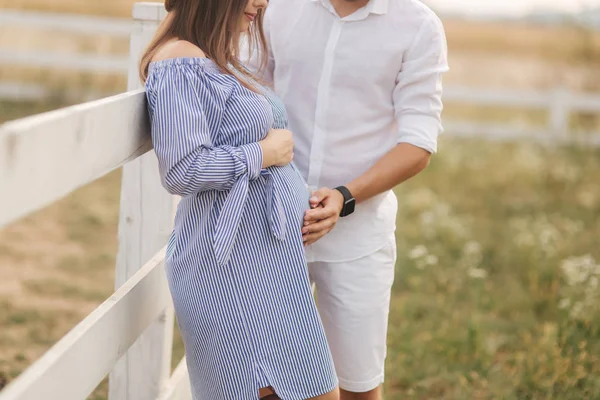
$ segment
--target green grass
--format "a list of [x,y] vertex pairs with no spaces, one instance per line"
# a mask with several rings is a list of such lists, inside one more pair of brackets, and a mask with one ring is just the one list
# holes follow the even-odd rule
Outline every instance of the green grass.
[[[600,399],[600,308],[596,287],[600,276],[598,238],[600,234],[600,191],[596,183],[600,177],[600,153],[575,149],[543,149],[522,144],[510,145],[446,141],[428,171],[399,189],[398,245],[399,257],[390,324],[387,391],[389,399],[468,399],[479,398],[510,399]],[[573,285],[568,284],[561,268],[569,258],[586,256],[569,261],[583,271],[596,269]]]
[[[396,190],[400,203],[398,219],[398,261],[391,309],[386,384],[387,400],[422,399],[600,399],[600,246],[600,152],[574,148],[543,148],[527,144],[503,144],[445,139],[428,170]],[[19,281],[23,296],[0,299],[0,379],[12,379],[90,312],[89,308],[111,293],[116,249],[116,229],[120,178],[117,172],[77,192],[56,205],[25,220],[0,239],[0,264],[13,260],[15,271],[24,263],[41,263],[38,275]],[[37,251],[31,243],[37,231],[51,222],[56,225],[56,234],[42,238],[53,245]],[[179,334],[175,337],[173,366],[183,353]],[[106,399],[106,382],[90,397],[95,400]],[[31,251],[24,251],[14,243],[27,243]],[[62,299],[66,304],[51,303]]]

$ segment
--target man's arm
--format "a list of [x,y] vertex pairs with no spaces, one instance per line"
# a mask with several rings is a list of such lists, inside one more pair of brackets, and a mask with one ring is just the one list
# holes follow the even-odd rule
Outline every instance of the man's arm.
[[[394,187],[416,175],[427,167],[432,153],[437,152],[437,137],[441,131],[442,91],[441,76],[448,70],[446,40],[441,22],[436,18],[425,22],[416,36],[411,47],[406,53],[402,68],[397,77],[393,98],[398,128],[398,144],[365,173],[346,185],[359,204]],[[314,192],[310,200],[312,210],[307,211],[303,231],[305,245],[314,243],[331,231],[337,222],[343,205],[343,196],[337,191],[326,187]]]
[[[346,185],[358,203],[365,201],[392,188],[416,175],[427,167],[432,153],[407,143],[401,143],[389,152],[364,174]],[[310,245],[323,237],[335,227],[343,206],[344,198],[340,192],[327,188],[321,188],[313,193],[310,202],[312,210],[307,211],[305,217],[305,226],[303,230],[303,238],[305,245]]]

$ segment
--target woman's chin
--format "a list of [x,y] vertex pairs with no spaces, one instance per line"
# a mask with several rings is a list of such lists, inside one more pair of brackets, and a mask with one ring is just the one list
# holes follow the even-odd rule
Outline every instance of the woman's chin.
[[240,28],[241,33],[246,33],[250,31],[250,23],[246,21],[243,21]]

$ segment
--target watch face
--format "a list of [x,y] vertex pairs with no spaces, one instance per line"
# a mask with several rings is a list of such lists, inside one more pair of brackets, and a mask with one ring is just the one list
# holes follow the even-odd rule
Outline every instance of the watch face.
[[354,198],[349,200],[344,204],[341,217],[342,216],[343,217],[347,216],[351,214],[355,211],[355,206],[356,202]]
[[348,207],[348,213],[350,214],[354,212],[355,210],[355,206],[356,202],[355,199],[350,200],[347,205]]

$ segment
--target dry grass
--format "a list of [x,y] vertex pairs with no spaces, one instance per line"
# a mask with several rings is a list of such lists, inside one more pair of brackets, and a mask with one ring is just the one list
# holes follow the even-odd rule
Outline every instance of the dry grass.
[[[600,204],[600,153],[573,149],[543,149],[526,145],[503,145],[447,140],[429,170],[398,190],[401,205],[398,223],[399,258],[390,325],[387,399],[600,399],[600,315],[597,282],[600,275],[569,276],[569,264],[579,272],[600,263],[598,248]],[[0,232],[0,350],[0,381],[14,378],[111,293],[116,249],[116,231],[120,175],[115,172],[50,207]],[[600,59],[600,35],[572,28],[542,28],[515,24],[469,23],[450,20],[446,22],[452,69],[445,82],[489,87],[546,88],[561,84],[580,90],[600,90],[596,77]],[[74,38],[58,33],[0,27],[0,45],[19,48],[102,54],[127,54],[128,41],[111,38],[85,37]],[[49,83],[59,93],[65,86],[120,91],[125,86],[124,77],[77,74],[67,71],[41,71],[34,68],[0,68],[0,80]],[[90,2],[86,0],[0,0],[0,7],[124,17],[130,16],[132,1]],[[446,116],[538,126],[545,120],[545,114],[448,104]],[[66,105],[59,95],[53,102],[20,104],[0,102],[0,122]],[[575,116],[573,124],[597,127],[597,119]],[[98,400],[107,398],[104,383],[91,398]],[[180,359],[183,351],[179,338],[175,344],[175,359]]]
[[[58,203],[0,231],[0,273],[4,277],[0,287],[0,324],[3,328],[0,332],[0,381],[13,379],[108,297],[113,292],[115,260],[117,247],[117,233],[120,175],[117,171],[84,188],[77,191]],[[173,363],[179,360],[184,356],[180,338],[176,335]],[[90,399],[106,400],[107,383],[103,382]]]
[[[450,52],[451,70],[446,77],[446,83],[490,87],[539,89],[553,87],[560,84],[576,90],[600,91],[600,84],[596,78],[600,60],[600,34],[570,26],[556,27],[531,26],[516,23],[468,22],[449,19],[445,21]],[[0,46],[32,50],[39,49],[69,53],[88,52],[94,54],[127,54],[128,39],[97,36],[92,37],[67,35],[63,33],[43,31],[29,28],[0,27]],[[14,68],[1,67],[0,79],[13,81],[18,80],[25,82],[51,80],[58,92],[65,87],[99,90],[107,87],[109,92],[124,88],[123,78],[114,75],[99,77],[65,71],[50,71],[28,68],[21,74],[22,67]],[[118,17],[129,17],[133,1],[115,1],[97,2],[66,0],[49,2],[42,0],[0,0],[0,7],[72,13],[80,13]]]
[[550,61],[555,61],[571,63],[589,63],[600,64],[600,32],[595,32],[572,26],[557,27],[553,26],[531,25],[521,23],[471,22],[450,19],[444,22],[450,49],[473,52],[488,53],[497,52],[508,53],[514,56],[534,57]]
[[[600,191],[596,183],[600,177],[600,153],[578,149],[544,149],[527,145],[503,145],[469,141],[445,140],[430,169],[399,189],[398,243],[399,255],[390,326],[386,389],[388,400],[413,399],[595,399],[600,397],[600,301],[597,287],[600,276],[600,256],[596,241],[600,234]],[[114,173],[0,233],[0,322],[4,328],[0,334],[0,377],[14,378],[112,291],[120,174]],[[106,399],[106,383],[93,394],[93,400]],[[175,361],[183,352],[180,340],[175,341]],[[19,112],[32,111],[29,104]]]
[[[600,277],[600,254],[596,243],[600,233],[600,191],[596,184],[600,176],[600,153],[576,149],[544,149],[527,145],[503,145],[469,141],[444,140],[432,166],[423,174],[399,189],[398,243],[399,253],[396,282],[392,303],[386,385],[387,399],[596,399],[600,397],[600,300],[594,287]],[[112,291],[120,174],[114,173],[53,206],[0,233],[0,272],[4,276],[0,289],[0,323],[7,328],[0,331],[0,374],[11,380]],[[101,386],[92,399],[105,400],[106,385]],[[183,350],[179,340],[175,345],[175,359],[180,358]]]
[[597,71],[600,66],[600,33],[569,26],[557,27],[534,26],[515,23],[482,23],[451,20],[445,20],[447,33],[451,71],[446,76],[446,83],[490,88],[539,89],[548,89],[561,85],[576,91],[600,91],[600,84],[597,78]]
[[390,399],[600,399],[600,253],[596,242],[600,232],[600,191],[595,183],[600,176],[599,152],[576,149],[544,149],[523,144],[502,145],[479,142],[446,141],[442,143],[441,152],[427,171],[398,190],[400,205],[398,224],[399,259],[391,319],[388,393]]
[[118,213],[118,192],[119,174],[113,174],[75,193],[66,199],[0,232],[0,272],[4,277],[0,289],[0,320],[4,328],[0,332],[0,372],[10,379],[15,377],[23,368],[36,359],[52,344],[67,332],[111,293],[113,285],[116,242],[116,221]]
[[129,17],[135,0],[105,0],[101,1],[79,0],[58,0],[54,1],[38,0],[0,0],[0,8],[4,8],[50,12],[95,15],[113,17]]
[[[0,386],[16,377],[102,302],[113,292],[115,262],[117,247],[117,228],[119,205],[120,171],[117,171],[73,193],[63,200],[0,231],[0,273],[3,277],[0,285]],[[0,123],[6,120],[43,112],[69,104],[63,103],[20,103],[0,102]],[[173,364],[184,356],[180,336],[175,334]],[[106,400],[107,384],[105,380],[88,400]]]

